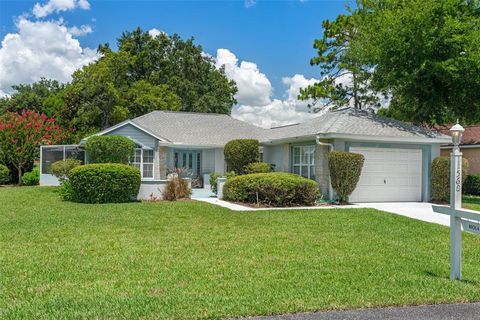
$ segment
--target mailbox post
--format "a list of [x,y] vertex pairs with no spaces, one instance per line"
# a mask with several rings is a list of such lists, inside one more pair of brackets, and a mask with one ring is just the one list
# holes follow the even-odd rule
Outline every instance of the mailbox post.
[[462,154],[459,147],[464,130],[464,129],[458,122],[450,129],[452,136],[453,148],[451,153],[450,188],[450,205],[451,209],[450,220],[450,229],[451,251],[450,255],[451,263],[451,267],[450,278],[453,279],[461,280],[461,265],[462,255],[461,251],[462,243],[462,221],[461,217],[457,215],[457,210],[462,209]]

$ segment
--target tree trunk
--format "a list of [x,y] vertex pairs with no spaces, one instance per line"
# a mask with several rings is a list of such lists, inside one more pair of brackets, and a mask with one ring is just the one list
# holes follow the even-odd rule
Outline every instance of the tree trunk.
[[18,173],[18,184],[21,184],[22,173],[22,169],[21,166],[19,166],[17,167]]
[[356,73],[354,72],[352,72],[353,84],[353,89],[354,107],[355,109],[359,109],[361,108],[359,104],[358,97],[358,89],[357,85]]

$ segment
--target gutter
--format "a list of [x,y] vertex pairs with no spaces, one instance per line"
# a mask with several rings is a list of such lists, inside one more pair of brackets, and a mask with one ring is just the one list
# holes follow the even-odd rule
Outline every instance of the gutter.
[[[330,147],[329,148],[329,153],[334,150],[334,145],[331,143],[320,142],[320,135],[317,135],[315,140],[317,145]],[[329,200],[332,200],[333,198],[333,190],[331,182],[331,175],[329,174],[328,190],[329,194]]]

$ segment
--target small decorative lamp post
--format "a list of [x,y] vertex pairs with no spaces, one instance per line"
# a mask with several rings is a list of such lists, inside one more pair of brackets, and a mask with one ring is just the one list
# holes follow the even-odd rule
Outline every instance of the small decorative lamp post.
[[453,145],[451,156],[450,193],[450,204],[451,208],[450,223],[451,255],[451,271],[450,278],[461,280],[461,245],[462,239],[461,218],[455,214],[456,210],[461,209],[462,205],[462,154],[459,147],[463,135],[464,129],[457,121],[457,124],[450,129]]

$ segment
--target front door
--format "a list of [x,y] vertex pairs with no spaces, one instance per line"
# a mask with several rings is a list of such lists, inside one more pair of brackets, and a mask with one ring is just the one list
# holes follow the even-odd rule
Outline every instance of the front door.
[[174,164],[176,168],[185,168],[191,172],[195,175],[199,175],[201,172],[201,152],[193,150],[179,150],[174,152]]

